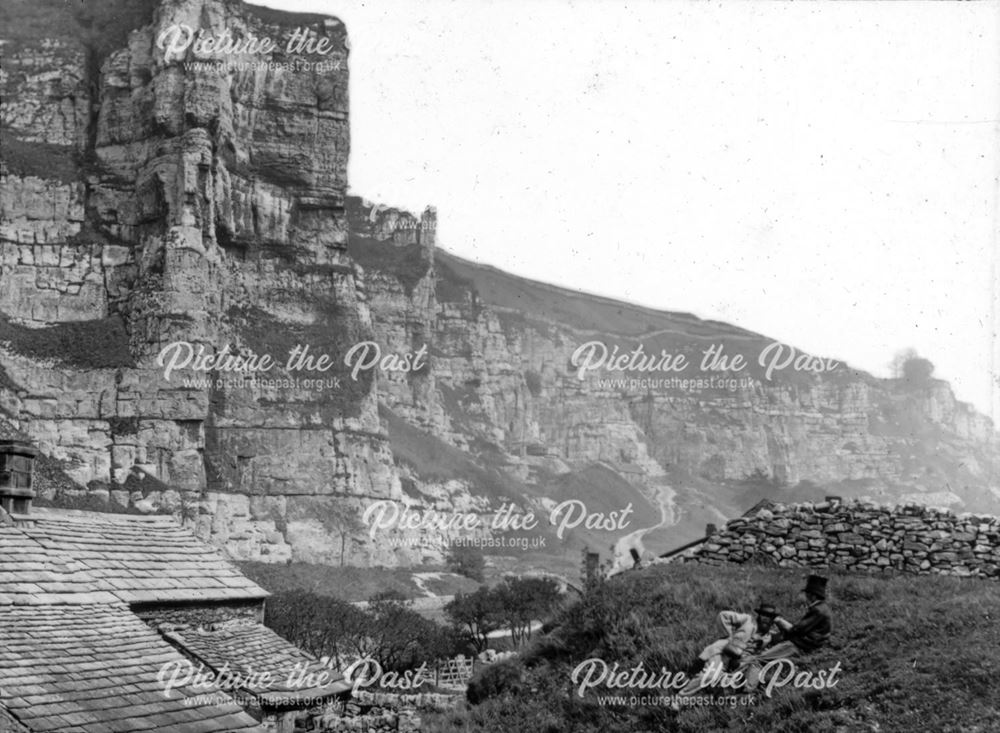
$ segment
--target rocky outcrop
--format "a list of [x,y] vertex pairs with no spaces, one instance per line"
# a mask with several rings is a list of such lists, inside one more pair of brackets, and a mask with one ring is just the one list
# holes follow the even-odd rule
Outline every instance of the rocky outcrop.
[[1000,519],[992,516],[961,515],[916,505],[887,508],[868,503],[842,503],[837,500],[814,504],[777,505],[763,509],[751,516],[731,520],[721,532],[710,537],[688,560],[709,563],[753,561],[776,564],[783,567],[836,567],[873,572],[900,572],[1000,578]]
[[[201,534],[244,558],[333,560],[342,543],[330,526],[330,507],[371,498],[399,498],[400,485],[379,419],[372,379],[346,380],[340,360],[321,374],[284,365],[289,353],[301,343],[314,355],[339,353],[374,334],[347,245],[346,170],[349,147],[346,32],[337,19],[277,13],[232,2],[166,0],[126,28],[94,29],[82,9],[19,5],[19,27],[33,27],[53,13],[55,37],[20,38],[5,48],[3,266],[2,310],[15,337],[6,341],[3,364],[9,382],[8,411],[80,484],[118,496],[133,470],[144,471],[175,491]],[[206,353],[272,354],[279,365],[255,384],[221,373],[168,375],[163,368],[163,349],[176,341]],[[286,52],[298,33],[326,53],[199,53],[197,46],[171,54],[170,29],[197,28],[204,36],[269,39]],[[84,337],[106,318],[117,320],[123,356],[117,363],[94,363]],[[54,323],[67,343],[48,345],[53,358],[40,367],[38,341],[55,340]],[[53,179],[46,156],[61,160]]]

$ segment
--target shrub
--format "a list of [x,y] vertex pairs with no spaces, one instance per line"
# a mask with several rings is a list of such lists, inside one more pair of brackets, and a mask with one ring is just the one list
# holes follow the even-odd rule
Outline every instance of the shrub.
[[520,695],[523,690],[523,670],[519,662],[512,660],[506,660],[482,668],[469,683],[466,695],[469,702],[473,704],[478,704],[488,699],[508,695]]
[[503,583],[492,590],[490,594],[499,617],[510,632],[511,642],[515,648],[521,645],[531,637],[531,627],[534,622],[541,622],[558,607],[561,597],[555,581],[550,578],[530,577],[517,578],[507,577]]
[[458,593],[444,608],[446,614],[459,632],[472,643],[477,653],[486,649],[489,643],[488,634],[502,626],[502,620],[495,605],[493,596],[488,587],[482,586],[473,593],[469,594]]
[[357,648],[353,636],[364,630],[366,613],[349,603],[303,590],[293,590],[273,594],[266,603],[265,624],[280,635],[306,651],[318,657],[328,656],[340,663],[343,657]]
[[533,397],[537,397],[541,394],[542,388],[542,383],[540,374],[533,370],[527,370],[524,375],[526,385],[530,393]]
[[329,656],[341,666],[345,658],[370,657],[378,661],[385,671],[402,671],[418,666],[422,662],[452,656],[459,649],[459,641],[453,631],[417,614],[400,595],[389,592],[373,597],[367,610],[337,599],[302,590],[277,592],[267,601],[265,624],[293,643],[318,657]]
[[479,582],[484,582],[485,561],[482,551],[472,545],[452,545],[449,549],[446,560],[449,568],[454,572]]
[[368,613],[355,638],[358,656],[369,656],[378,661],[385,671],[402,671],[413,668],[426,661],[453,656],[459,650],[460,642],[457,633],[422,616],[412,609],[412,602],[404,599],[397,594],[390,592],[375,596],[370,600]]

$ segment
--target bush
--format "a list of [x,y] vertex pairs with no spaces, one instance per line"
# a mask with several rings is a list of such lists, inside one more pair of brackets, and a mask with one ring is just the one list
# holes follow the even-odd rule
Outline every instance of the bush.
[[542,389],[542,383],[540,374],[538,372],[531,370],[527,370],[524,374],[525,382],[530,394],[534,397],[538,397],[541,393]]
[[473,593],[467,594],[458,593],[443,609],[453,624],[456,630],[472,643],[477,653],[486,649],[488,645],[488,634],[501,627],[502,622],[492,594],[488,587],[482,586]]
[[344,656],[353,652],[356,647],[354,636],[364,628],[366,614],[360,609],[349,603],[303,590],[294,590],[273,594],[266,603],[265,624],[277,633],[297,646],[318,657],[327,656],[335,660],[339,665]]
[[488,633],[501,628],[509,629],[512,648],[517,648],[531,638],[533,624],[545,620],[561,603],[561,595],[555,582],[549,578],[527,577],[523,578],[506,578],[503,583],[492,589],[482,586],[473,594],[457,594],[444,610],[456,628],[480,652],[487,648],[489,642]]
[[484,582],[485,560],[483,554],[479,549],[470,545],[451,545],[446,558],[449,569],[454,572],[479,582]]
[[404,671],[418,666],[423,662],[452,656],[460,650],[460,639],[454,630],[444,627],[420,615],[411,608],[412,603],[391,592],[377,595],[370,600],[365,622],[358,631],[356,649],[360,656],[369,656],[379,662],[385,671]]
[[909,348],[898,352],[890,363],[890,367],[894,377],[901,380],[906,386],[913,387],[925,386],[931,381],[935,367],[931,361],[918,355],[915,349]]
[[913,357],[908,359],[903,363],[902,370],[902,377],[908,384],[917,385],[922,385],[928,383],[931,379],[935,368],[932,362],[925,358],[919,357]]
[[517,578],[507,577],[503,583],[492,590],[490,594],[498,616],[510,632],[511,642],[515,648],[521,645],[531,637],[532,623],[544,621],[560,604],[560,594],[555,581],[550,578],[531,577]]
[[506,695],[520,695],[523,690],[523,670],[518,662],[514,660],[506,660],[482,668],[469,683],[466,695],[469,702],[473,704],[478,704],[488,699],[500,697]]
[[402,671],[419,666],[422,662],[453,656],[460,648],[460,640],[453,631],[419,615],[410,607],[410,603],[397,594],[390,592],[373,597],[367,611],[347,602],[301,590],[275,593],[267,602],[265,624],[277,633],[317,657],[329,656],[341,667],[346,658],[370,657],[378,661],[384,671]]

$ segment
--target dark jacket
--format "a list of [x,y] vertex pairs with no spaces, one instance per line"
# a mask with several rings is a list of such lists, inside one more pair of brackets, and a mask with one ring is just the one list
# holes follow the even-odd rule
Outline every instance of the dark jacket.
[[783,634],[785,639],[792,642],[801,652],[811,652],[825,645],[829,638],[831,631],[831,617],[829,608],[825,602],[819,602],[809,608],[803,617]]

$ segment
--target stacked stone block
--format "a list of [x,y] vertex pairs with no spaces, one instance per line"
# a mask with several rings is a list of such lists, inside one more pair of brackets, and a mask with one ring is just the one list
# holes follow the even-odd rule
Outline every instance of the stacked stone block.
[[770,509],[762,509],[752,516],[730,520],[721,532],[711,537],[686,559],[711,564],[757,562],[772,563],[782,567],[830,567],[873,572],[900,572],[1000,578],[1000,517],[962,514],[916,505],[885,507],[866,502],[828,502],[775,505]]

